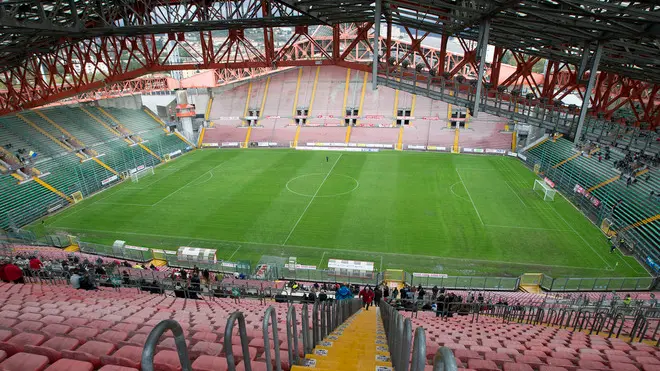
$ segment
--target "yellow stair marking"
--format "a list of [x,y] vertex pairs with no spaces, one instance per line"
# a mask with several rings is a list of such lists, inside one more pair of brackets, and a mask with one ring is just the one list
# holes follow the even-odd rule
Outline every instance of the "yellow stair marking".
[[[265,116],[264,111],[266,101],[271,77],[267,77],[266,83],[263,94],[262,101],[260,106],[259,117],[263,117]],[[259,124],[260,118],[257,120],[257,124]]]
[[402,150],[402,143],[404,131],[404,127],[405,126],[401,125],[398,136],[396,148],[398,150]]
[[151,111],[146,108],[144,108],[143,111],[149,115],[152,119],[161,125],[161,126],[166,127],[166,124],[158,117],[154,115]]
[[0,166],[0,172],[2,172],[3,173],[8,171],[9,170],[5,167],[1,165]]
[[345,136],[345,143],[348,144],[350,140],[351,131],[352,125],[349,124],[347,127],[346,133]]
[[[297,82],[292,110],[292,122],[294,123],[296,122],[294,117],[296,116],[297,112],[298,97],[300,89],[300,84],[302,76],[303,71],[301,67],[298,72]],[[296,135],[296,139],[294,140],[294,144],[295,143],[297,143],[298,133],[297,131]],[[294,145],[295,148],[295,144]]]
[[312,116],[312,112],[313,104],[315,99],[315,95],[317,88],[318,79],[320,71],[320,66],[317,66],[314,80],[312,93],[309,105],[308,112],[308,116]]
[[200,149],[202,146],[203,140],[205,133],[205,127],[202,127],[201,130],[201,132],[198,139],[198,143],[197,145]]
[[16,116],[22,120],[27,124],[36,130],[40,133],[47,137],[51,140],[56,143],[63,148],[68,152],[72,150],[72,149],[66,146],[66,145],[46,131],[27,118],[20,114],[16,114]]
[[660,214],[657,214],[653,216],[637,222],[627,226],[622,229],[621,228],[621,232],[626,231],[630,229],[636,228],[643,225],[654,222],[655,221],[660,220]]
[[69,138],[73,139],[74,140],[84,146],[85,146],[83,142],[69,132],[58,124],[45,115],[44,113],[39,110],[34,110],[30,111],[36,114],[52,125],[61,132]]
[[142,143],[140,142],[138,145],[161,162],[162,162],[161,156],[160,158],[156,153],[155,153],[147,147]]
[[529,148],[528,149],[527,151],[529,151],[537,147],[546,142],[551,138],[549,137],[547,137],[545,138],[536,144]]
[[[249,105],[251,97],[252,87],[252,81],[250,81],[248,85],[248,90],[245,105],[243,115],[243,117],[246,117],[248,112]],[[245,125],[245,124],[246,123],[242,124]]]
[[[447,127],[450,128],[451,128],[452,110],[452,104],[448,104],[447,113]],[[448,95],[453,96],[453,91],[450,91]]]
[[74,200],[49,184],[38,177],[36,176],[34,177],[33,178],[35,182],[36,182],[45,188],[65,199],[70,203],[74,203]]
[[10,175],[15,178],[20,182],[24,180],[24,178],[18,174],[14,172],[13,171]]
[[564,134],[559,133],[555,133],[557,134],[553,135],[552,140],[554,142],[556,142],[556,140],[564,136],[562,135]]
[[[368,311],[362,310],[352,316],[316,346],[311,354],[307,354],[305,358],[306,362],[315,362],[314,370],[350,371],[375,370],[377,366],[392,367],[390,354],[381,318],[377,316],[377,308],[373,307]],[[308,367],[295,365],[290,369],[294,371],[310,370]]]
[[111,127],[102,120],[96,116],[88,110],[82,106],[79,106],[79,108],[94,120],[103,126],[109,131],[118,137],[120,137],[126,142],[132,146],[133,142],[127,138],[123,137],[121,133],[115,129]]
[[180,139],[185,143],[192,147],[194,147],[194,144],[192,143],[177,131],[175,129],[174,134],[174,135],[178,137]]
[[119,173],[117,171],[110,167],[106,164],[96,157],[92,157],[92,160],[99,164],[99,165],[103,167],[112,173],[118,176],[119,176]]
[[466,110],[466,115],[464,123],[464,126],[466,129],[469,128],[469,121],[471,117],[470,110]]
[[209,97],[209,99],[207,103],[207,106],[205,111],[205,115],[204,117],[207,122],[209,119],[211,109],[213,100],[213,97]]
[[343,102],[342,108],[341,117],[344,117],[346,114],[346,108],[348,95],[350,84],[350,78],[351,70],[352,69],[348,68],[346,74],[344,91]]
[[512,141],[511,150],[514,151],[516,150],[517,144],[517,132],[514,130],[512,133]]
[[556,168],[557,168],[568,162],[573,160],[579,157],[580,155],[580,153],[577,153],[564,160],[553,166],[551,167]]
[[301,125],[297,125],[297,127],[293,143],[293,146],[294,148],[297,147],[301,129]]
[[619,179],[620,179],[620,175],[618,175],[606,180],[599,184],[588,189],[587,192],[591,193],[594,190],[602,187]]
[[[399,91],[400,90],[396,89],[395,90],[393,113],[393,118],[392,127],[395,127],[397,124],[397,115],[398,107],[399,95]],[[401,81],[399,80],[401,79],[397,78],[397,82]]]
[[459,129],[459,125],[457,125],[455,130],[455,134],[452,151],[456,153],[460,152],[459,151],[459,135],[460,131]]
[[650,171],[649,170],[647,167],[646,169],[644,169],[640,171],[635,173],[635,176],[639,176],[644,174]]
[[[365,72],[362,86],[361,93],[358,110],[358,116],[361,116],[363,112],[364,97],[365,97],[366,90],[369,72]],[[355,123],[358,124],[360,120],[358,118]]]
[[245,139],[245,148],[249,147],[248,146],[249,140],[251,135],[252,127],[250,127],[252,126],[248,127]]

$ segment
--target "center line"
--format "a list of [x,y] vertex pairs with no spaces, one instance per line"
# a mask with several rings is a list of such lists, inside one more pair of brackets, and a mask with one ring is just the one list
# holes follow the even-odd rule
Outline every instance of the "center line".
[[312,203],[325,182],[342,156],[344,154],[342,153],[337,159],[331,168],[314,194],[311,198],[305,209],[303,211],[299,218],[292,228],[284,242],[283,241],[282,245],[286,245],[287,242],[301,220]]

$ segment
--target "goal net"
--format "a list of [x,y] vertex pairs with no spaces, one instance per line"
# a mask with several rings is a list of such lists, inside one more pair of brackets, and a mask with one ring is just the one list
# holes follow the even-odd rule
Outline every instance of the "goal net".
[[146,168],[137,171],[131,174],[130,173],[130,177],[133,182],[137,182],[142,178],[145,176],[155,174],[154,169],[153,167],[144,167]]
[[546,201],[550,200],[550,201],[554,200],[554,197],[557,191],[543,181],[537,179],[534,183],[533,190],[538,193],[539,191],[543,192],[543,199]]

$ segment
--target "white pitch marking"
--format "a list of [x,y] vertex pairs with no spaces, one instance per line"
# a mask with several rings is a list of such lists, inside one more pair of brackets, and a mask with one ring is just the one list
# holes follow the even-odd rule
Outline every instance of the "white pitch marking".
[[287,237],[282,245],[286,245],[287,242],[290,237],[305,214],[308,209],[316,197],[318,193],[327,179],[338,162],[341,158],[343,154],[343,152],[337,159],[325,177],[320,185],[317,189],[315,193],[311,198],[305,209],[303,211],[299,218],[289,233]]
[[227,162],[227,159],[216,166],[206,172],[202,174],[198,177],[188,182],[181,187],[174,191],[169,194],[160,200],[150,206],[156,206],[163,201],[168,198],[175,194],[193,182],[199,179],[203,176],[219,167]]
[[467,187],[460,174],[458,170],[456,170],[457,174],[458,174],[459,178],[463,184],[463,185],[472,204],[482,225],[485,225],[472,198]]

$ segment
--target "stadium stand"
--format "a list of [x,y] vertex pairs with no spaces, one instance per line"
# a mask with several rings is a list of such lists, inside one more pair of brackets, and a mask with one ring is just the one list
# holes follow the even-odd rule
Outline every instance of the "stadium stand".
[[[155,370],[183,370],[178,356],[189,357],[192,370],[226,370],[229,362],[236,362],[237,370],[245,369],[247,359],[255,370],[279,369],[301,370],[313,366],[319,370],[370,369],[378,366],[398,369],[430,370],[441,363],[457,364],[458,369],[491,370],[632,370],[655,370],[660,364],[660,353],[657,349],[659,319],[656,299],[649,293],[591,293],[542,295],[530,293],[439,290],[433,295],[434,288],[406,287],[408,301],[399,297],[383,298],[378,309],[360,311],[358,301],[339,300],[340,305],[327,305],[318,301],[292,304],[293,297],[264,291],[263,286],[285,288],[276,283],[257,280],[236,280],[228,277],[215,283],[229,286],[220,293],[203,282],[197,296],[187,296],[194,291],[191,280],[174,278],[173,271],[159,272],[127,267],[137,263],[79,253],[67,253],[55,248],[14,245],[8,254],[25,272],[25,284],[1,283],[0,291],[0,370],[107,370],[116,367],[142,368],[147,343],[151,344]],[[187,352],[177,352],[175,336],[169,332],[150,343],[147,338],[162,320],[174,320],[181,329]],[[92,282],[104,286],[99,290],[74,289],[70,284],[68,269],[77,269]],[[122,273],[115,282],[107,277],[118,262]],[[32,256],[37,256],[45,267],[36,270],[30,269]],[[313,283],[298,282],[298,286],[310,293]],[[186,293],[179,298],[176,290],[191,283]],[[234,320],[242,316],[245,328],[233,326]],[[95,275],[99,266],[106,268],[109,273]],[[278,297],[288,302],[270,302]],[[422,299],[420,289],[427,291]]]
[[627,249],[634,252],[643,260],[650,258],[654,261],[659,261],[660,257],[657,248],[660,244],[660,227],[657,221],[659,199],[656,194],[660,185],[659,174],[656,167],[636,162],[637,169],[623,172],[614,165],[623,161],[627,156],[616,148],[608,149],[595,145],[586,145],[578,149],[573,143],[563,138],[554,140],[546,140],[529,149],[526,153],[530,165],[538,164],[547,177],[551,178],[566,195],[580,195],[573,197],[574,204],[580,205],[586,216],[599,225],[607,218],[612,228],[618,229],[621,239],[628,242]]
[[[246,146],[245,142],[272,142],[271,146],[306,145],[310,143],[322,143],[338,145],[383,145],[405,149],[408,145],[441,147],[440,150],[449,151],[454,145],[455,131],[447,127],[447,118],[460,109],[449,104],[386,87],[373,91],[364,87],[369,75],[359,71],[328,66],[324,67],[306,67],[293,69],[271,76],[266,90],[266,79],[246,83],[222,92],[223,98],[212,101],[210,120],[215,124],[206,130],[203,141],[206,146]],[[458,146],[469,148],[511,150],[511,133],[501,133],[507,121],[484,113],[479,118],[466,120],[467,126],[461,130]],[[246,131],[248,121],[245,117],[248,112],[259,113],[252,130]],[[401,134],[398,128],[402,126],[406,127]]]
[[[15,167],[26,166],[40,175],[38,179],[27,179],[8,168],[0,177],[0,187],[3,191],[0,197],[0,228],[18,228],[40,217],[57,210],[71,202],[71,195],[79,191],[86,197],[116,183],[125,174],[138,167],[159,165],[165,155],[177,154],[190,149],[189,144],[174,134],[164,132],[161,124],[153,119],[145,111],[114,108],[86,107],[63,106],[34,111],[28,111],[0,118],[0,142],[4,149],[4,156],[10,156],[15,163],[20,156],[25,162]],[[131,146],[112,127],[117,125],[114,120],[128,122],[128,131],[138,142],[142,135],[146,142]],[[53,188],[49,190],[42,182]],[[22,181],[18,185],[15,177]],[[35,156],[28,156],[32,150]]]

